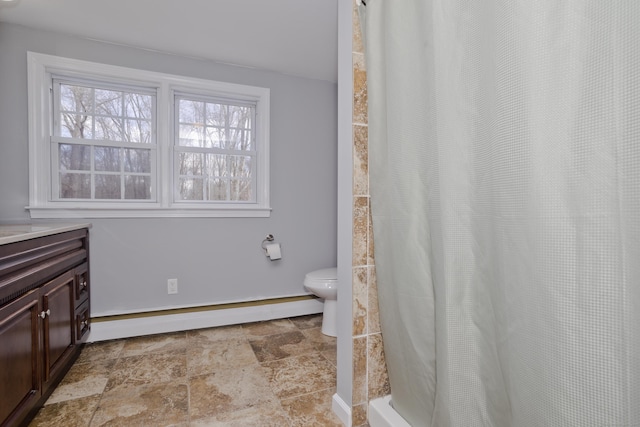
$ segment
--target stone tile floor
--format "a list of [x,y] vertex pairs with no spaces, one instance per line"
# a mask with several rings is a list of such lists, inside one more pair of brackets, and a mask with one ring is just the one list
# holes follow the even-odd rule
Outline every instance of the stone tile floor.
[[331,402],[336,386],[336,339],[321,334],[321,314],[293,318],[87,344],[77,361],[31,423],[30,427],[160,426],[273,427],[317,426],[322,427],[343,426],[331,410]]

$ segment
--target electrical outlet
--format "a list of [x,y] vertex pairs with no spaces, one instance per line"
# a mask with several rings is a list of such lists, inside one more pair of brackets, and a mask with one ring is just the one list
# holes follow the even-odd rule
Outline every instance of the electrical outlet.
[[177,294],[178,292],[178,280],[176,279],[168,279],[167,284],[167,290],[168,294]]

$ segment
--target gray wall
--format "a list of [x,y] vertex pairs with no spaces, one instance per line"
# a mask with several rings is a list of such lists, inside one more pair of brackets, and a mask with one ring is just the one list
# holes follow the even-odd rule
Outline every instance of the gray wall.
[[[305,294],[302,282],[307,271],[336,265],[337,113],[337,87],[335,83],[300,78],[264,71],[108,44],[0,23],[0,223],[30,221],[29,214],[24,208],[28,203],[28,153],[26,52],[30,51],[154,71],[271,88],[271,203],[273,210],[270,218],[227,218],[92,219],[91,241],[92,309],[94,315],[113,314],[184,306],[259,299]],[[262,239],[271,232],[282,245],[283,259],[275,262],[268,261],[260,247]],[[179,278],[178,295],[167,295],[166,284],[168,278]]]

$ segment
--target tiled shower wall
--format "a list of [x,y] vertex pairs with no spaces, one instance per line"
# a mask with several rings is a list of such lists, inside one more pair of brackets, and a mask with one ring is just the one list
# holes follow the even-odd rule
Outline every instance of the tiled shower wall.
[[367,425],[367,408],[369,400],[389,394],[390,390],[383,348],[379,319],[376,278],[373,251],[374,245],[370,209],[368,158],[368,130],[367,81],[363,45],[361,36],[357,6],[353,0],[353,51],[352,55],[353,69],[353,160],[353,257],[352,261],[353,311],[353,365],[352,426],[358,427]]

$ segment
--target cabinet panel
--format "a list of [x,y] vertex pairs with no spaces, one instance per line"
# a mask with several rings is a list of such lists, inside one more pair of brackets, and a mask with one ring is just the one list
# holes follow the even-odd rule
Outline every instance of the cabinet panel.
[[44,350],[44,382],[50,381],[55,376],[56,370],[60,368],[71,355],[75,338],[73,333],[74,329],[74,292],[75,276],[73,271],[69,271],[43,286],[42,291],[43,310],[45,314],[43,326]]
[[88,265],[85,263],[76,268],[75,298],[75,302],[76,306],[88,299],[89,291],[89,282]]
[[[39,341],[38,316],[40,309],[38,291],[33,291],[10,304],[0,309],[0,360],[0,424],[9,425],[25,416],[28,411],[40,397],[41,391],[39,373]],[[2,423],[3,419],[7,424]]]
[[90,316],[89,301],[85,301],[81,306],[76,309],[76,343],[82,342],[90,330]]

